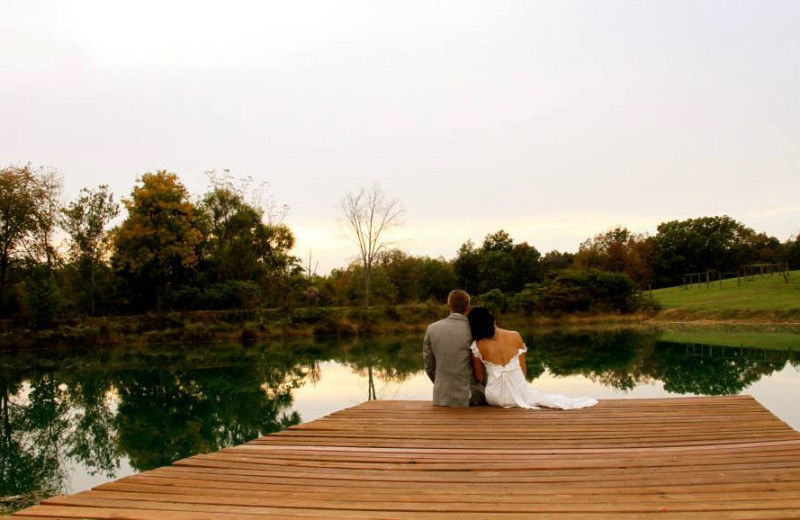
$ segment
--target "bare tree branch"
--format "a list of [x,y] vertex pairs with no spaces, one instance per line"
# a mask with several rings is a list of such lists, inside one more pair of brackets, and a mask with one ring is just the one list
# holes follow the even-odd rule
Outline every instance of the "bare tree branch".
[[390,244],[385,239],[385,235],[388,230],[401,225],[404,212],[400,203],[397,199],[388,199],[379,186],[375,184],[370,189],[362,188],[356,193],[349,193],[340,200],[340,212],[347,226],[347,238],[358,246],[362,266],[364,270],[365,296],[365,303],[368,307],[370,303],[370,287],[372,266],[379,253]]

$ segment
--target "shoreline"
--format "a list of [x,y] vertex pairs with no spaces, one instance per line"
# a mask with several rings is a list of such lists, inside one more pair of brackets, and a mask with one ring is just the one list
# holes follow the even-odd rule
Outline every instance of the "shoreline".
[[[427,325],[448,315],[446,306],[436,304],[411,304],[394,306],[316,308],[301,308],[285,311],[274,309],[261,309],[249,311],[200,311],[165,314],[161,316],[145,315],[102,317],[65,321],[49,329],[37,330],[17,326],[7,321],[0,323],[0,350],[10,350],[47,347],[110,347],[120,345],[145,345],[175,343],[199,343],[223,341],[238,341],[247,342],[273,339],[340,338],[409,333],[423,333]],[[521,328],[532,327],[650,325],[654,326],[669,325],[711,326],[716,325],[767,326],[800,326],[800,309],[785,311],[702,311],[683,309],[666,309],[654,313],[530,316],[511,313],[497,315],[500,326]]]

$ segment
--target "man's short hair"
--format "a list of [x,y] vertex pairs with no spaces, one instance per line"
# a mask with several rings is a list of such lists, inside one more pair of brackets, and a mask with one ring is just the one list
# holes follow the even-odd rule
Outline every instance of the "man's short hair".
[[452,312],[463,314],[469,308],[470,302],[470,297],[467,292],[457,289],[450,292],[448,296],[447,303],[448,306]]

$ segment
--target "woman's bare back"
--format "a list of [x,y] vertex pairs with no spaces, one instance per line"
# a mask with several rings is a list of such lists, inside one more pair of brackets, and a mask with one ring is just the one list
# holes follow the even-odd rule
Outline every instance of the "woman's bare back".
[[503,366],[518,355],[519,351],[524,345],[522,338],[518,332],[503,329],[495,327],[495,337],[480,340],[476,342],[479,350],[484,361],[498,365]]

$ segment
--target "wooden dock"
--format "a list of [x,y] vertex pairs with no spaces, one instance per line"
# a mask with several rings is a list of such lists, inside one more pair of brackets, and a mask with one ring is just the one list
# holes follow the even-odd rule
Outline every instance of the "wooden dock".
[[464,409],[437,408],[423,401],[376,401],[365,403],[234,448],[181,460],[171,466],[124,478],[69,497],[55,497],[15,515],[18,519],[144,519],[151,520],[291,518],[470,519],[489,518],[586,519],[775,519],[800,518],[800,435],[748,396],[704,398],[605,400],[593,408],[574,411],[503,409],[487,407]]

